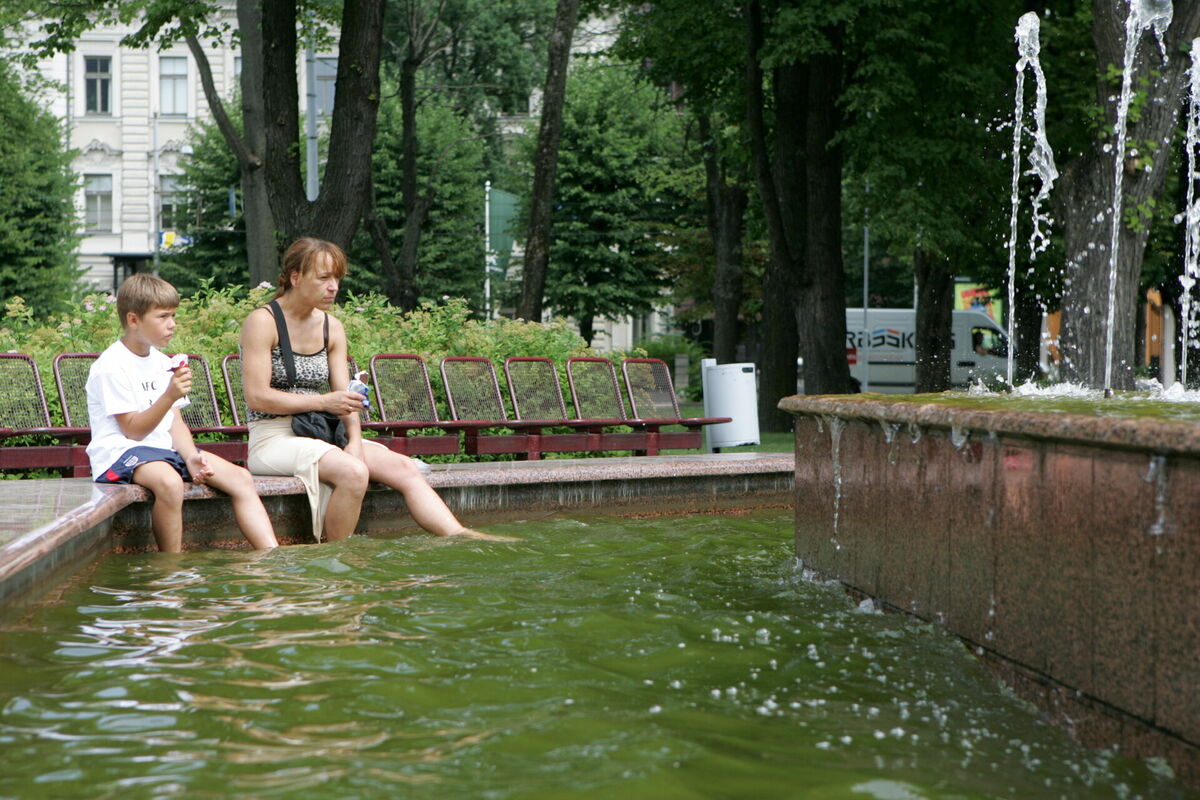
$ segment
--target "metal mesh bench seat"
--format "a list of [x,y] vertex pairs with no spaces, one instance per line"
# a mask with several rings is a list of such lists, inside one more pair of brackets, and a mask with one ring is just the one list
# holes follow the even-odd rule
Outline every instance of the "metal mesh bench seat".
[[[562,424],[562,419],[516,419],[508,415],[500,390],[494,367],[489,359],[481,357],[450,357],[442,358],[440,369],[452,418],[461,425],[464,432],[464,450],[469,454],[515,454],[524,459],[539,459],[542,452],[561,452],[583,449],[577,446],[567,446],[564,440],[553,438],[565,434],[543,434],[544,429]],[[510,429],[509,433],[487,432],[496,428]]]
[[605,432],[606,428],[628,424],[622,412],[614,405],[596,409],[603,415],[568,417],[557,369],[550,359],[542,357],[513,357],[506,359],[504,367],[515,415],[519,419],[551,420],[554,424],[575,428],[574,434],[555,434],[556,439],[553,443],[557,452],[574,451],[598,452],[620,450],[645,450],[647,438],[645,431],[633,434]]
[[[459,431],[472,426],[439,418],[426,364],[421,356],[413,354],[376,354],[370,358],[370,369],[378,420],[369,424],[374,429],[385,431],[392,436],[388,446],[395,451],[410,455],[457,454],[461,449]],[[442,432],[433,434],[409,435],[425,429],[435,429]]]
[[[53,425],[38,367],[30,355],[15,353],[2,353],[0,357],[0,468],[28,469],[33,468],[68,468],[75,474],[88,474],[89,470],[84,446],[91,436],[88,426]],[[12,439],[26,436],[44,436],[54,438],[54,444],[13,444]]]
[[627,358],[622,363],[622,370],[633,416],[648,424],[656,424],[662,426],[685,426],[685,431],[659,431],[659,448],[697,448],[702,446],[702,426],[730,422],[730,417],[710,417],[685,418],[681,416],[669,368],[660,358]]

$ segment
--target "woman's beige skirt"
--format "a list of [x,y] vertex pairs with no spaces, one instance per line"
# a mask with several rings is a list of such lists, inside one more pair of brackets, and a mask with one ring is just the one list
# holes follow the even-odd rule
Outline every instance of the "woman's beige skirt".
[[312,513],[312,532],[316,541],[321,541],[323,533],[323,521],[332,489],[319,481],[318,461],[331,450],[338,449],[335,445],[316,439],[297,436],[291,429],[292,416],[283,416],[253,421],[248,424],[249,436],[247,466],[251,473],[262,475],[290,475],[300,478],[305,487]]

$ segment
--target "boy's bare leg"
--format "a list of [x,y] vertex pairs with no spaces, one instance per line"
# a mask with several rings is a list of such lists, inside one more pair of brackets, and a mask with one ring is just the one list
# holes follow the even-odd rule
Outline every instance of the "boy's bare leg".
[[160,552],[182,552],[182,510],[184,482],[173,466],[162,460],[139,465],[132,474],[132,482],[146,488],[153,494],[152,517],[152,529]]
[[255,549],[262,550],[277,547],[278,543],[272,524],[254,484],[253,478],[248,471],[206,450],[205,457],[213,473],[205,482],[230,495],[235,519],[244,536]]
[[329,541],[344,540],[352,535],[357,524],[369,479],[367,468],[363,462],[341,450],[330,450],[318,462],[320,482],[330,484],[333,488],[328,504],[324,521],[325,538]]

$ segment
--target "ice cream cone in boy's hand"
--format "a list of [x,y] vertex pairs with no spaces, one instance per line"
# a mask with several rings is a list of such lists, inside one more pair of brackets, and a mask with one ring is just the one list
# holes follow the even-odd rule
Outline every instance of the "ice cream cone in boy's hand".
[[188,364],[188,355],[185,353],[178,353],[171,357],[171,364],[170,371],[174,372]]

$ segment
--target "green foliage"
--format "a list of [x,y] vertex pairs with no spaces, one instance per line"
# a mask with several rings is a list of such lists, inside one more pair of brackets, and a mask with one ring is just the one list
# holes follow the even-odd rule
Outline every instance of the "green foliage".
[[[484,172],[483,165],[484,146],[467,119],[455,111],[448,100],[434,95],[418,108],[417,123],[420,132],[418,158],[418,184],[434,197],[421,238],[416,277],[419,298],[432,299],[445,295],[467,297],[474,308],[482,307],[484,259],[482,229]],[[401,109],[394,93],[381,105],[373,159],[377,210],[388,226],[392,257],[397,260],[403,240],[404,228]],[[378,286],[379,262],[366,232],[358,234],[353,251],[359,275],[351,274],[348,289],[364,292]]]
[[[240,171],[236,158],[227,145],[215,122],[209,120],[193,125],[188,134],[193,153],[183,161],[182,183],[187,187],[179,213],[178,230],[192,239],[192,244],[162,254],[159,275],[175,284],[184,295],[197,291],[205,281],[213,285],[247,285],[249,278],[244,219],[241,208]],[[240,103],[227,103],[234,124],[241,129]],[[229,214],[229,196],[231,188],[234,193],[234,217]]]
[[[351,356],[364,368],[375,353],[418,353],[426,359],[437,397],[444,397],[436,365],[448,354],[490,357],[498,370],[507,356],[542,356],[551,358],[561,369],[567,357],[591,354],[583,341],[560,320],[545,325],[505,319],[482,321],[473,318],[469,305],[461,298],[448,298],[439,303],[424,302],[419,310],[406,314],[391,306],[381,294],[349,295],[333,313],[346,327]],[[0,351],[23,352],[35,358],[47,386],[49,403],[57,424],[63,420],[52,386],[53,356],[65,352],[100,352],[122,335],[116,314],[115,297],[107,294],[90,294],[68,312],[37,318],[23,298],[10,298],[0,319]],[[204,357],[212,371],[219,402],[225,419],[232,419],[219,369],[223,356],[238,352],[241,324],[245,317],[275,295],[270,288],[216,287],[205,281],[193,295],[183,297],[177,313],[178,327],[170,346],[171,352],[187,352]]]
[[29,95],[13,66],[0,59],[0,116],[5,122],[0,128],[0,253],[0,299],[22,296],[35,316],[43,316],[66,309],[80,272],[75,255],[76,214],[73,201],[77,179],[71,167],[72,154],[65,149],[62,125]]
[[554,237],[546,286],[546,303],[559,313],[576,318],[585,330],[596,317],[618,318],[649,311],[659,301],[665,281],[656,256],[661,254],[656,238],[674,214],[682,192],[693,188],[699,176],[692,172],[691,187],[683,177],[678,148],[682,140],[681,120],[658,89],[637,79],[633,69],[604,62],[576,69],[569,80],[557,174],[556,208],[553,214]]

